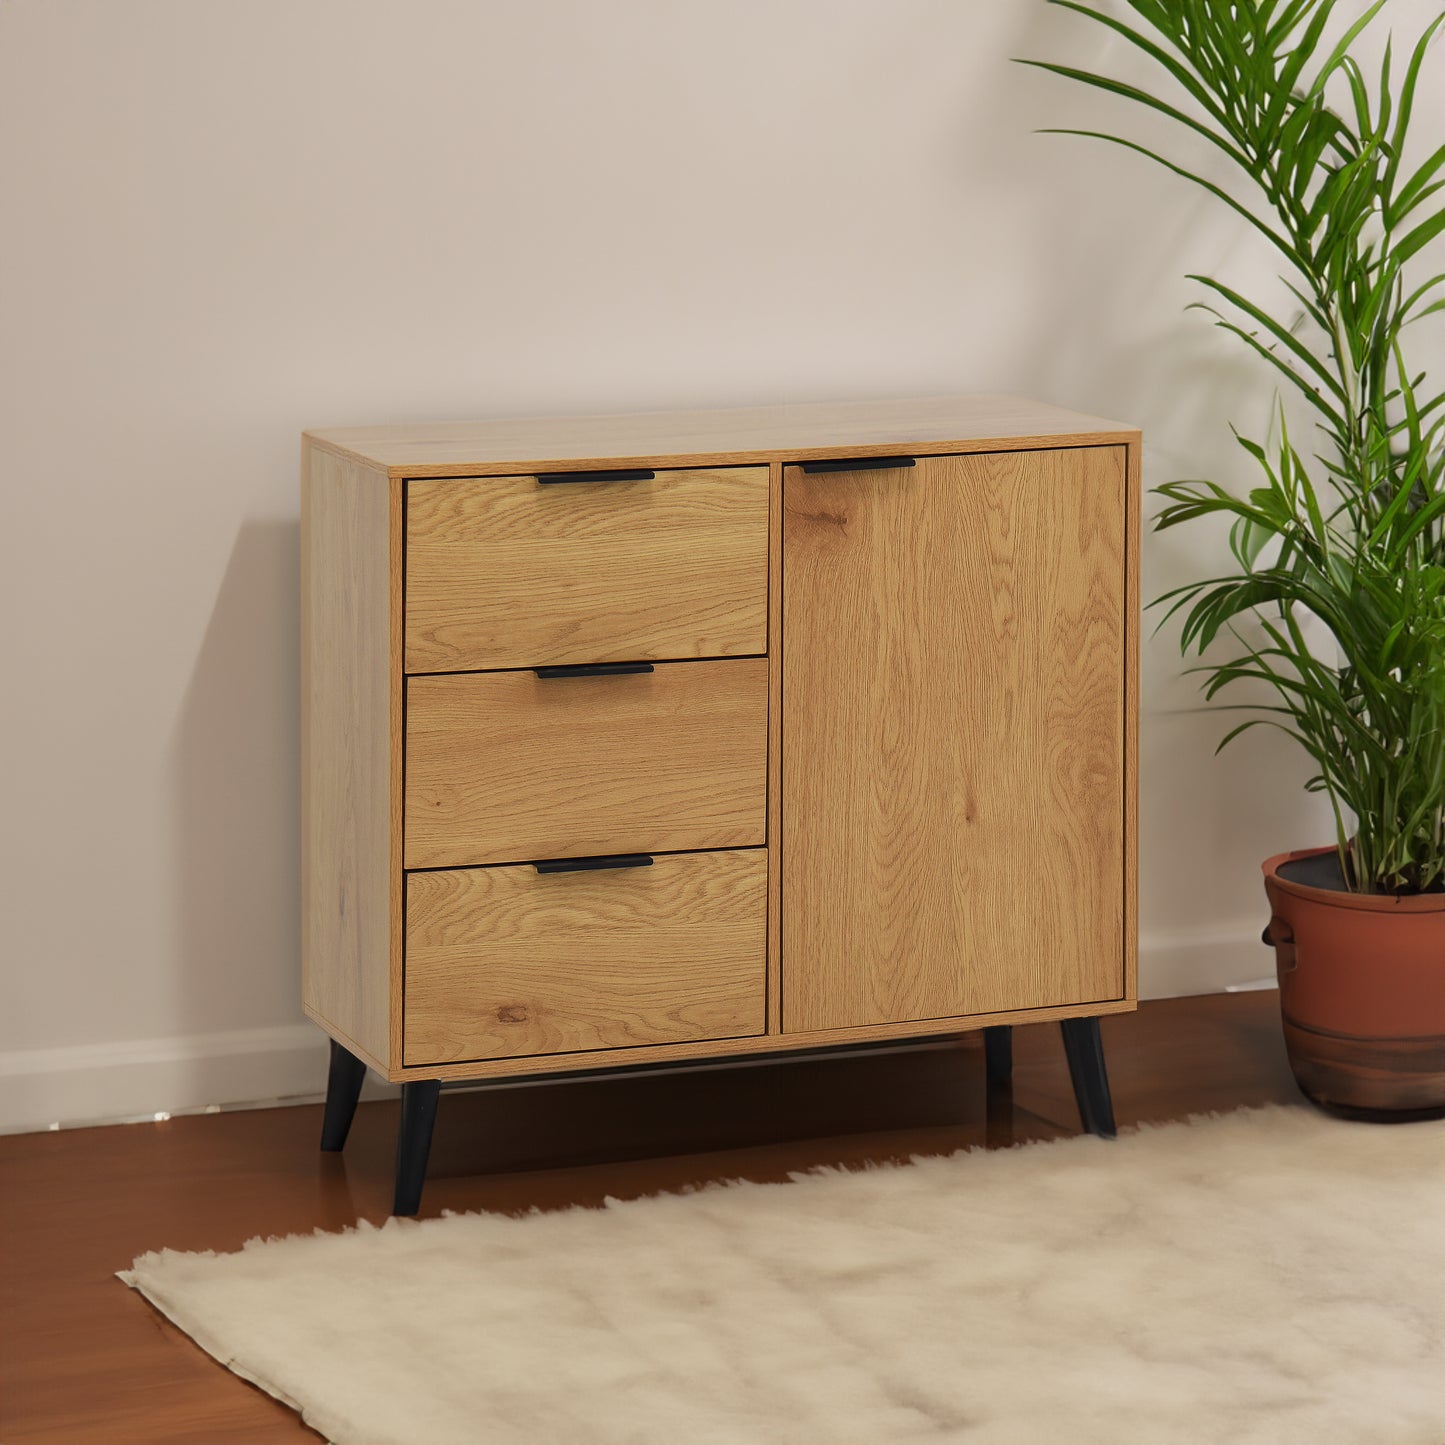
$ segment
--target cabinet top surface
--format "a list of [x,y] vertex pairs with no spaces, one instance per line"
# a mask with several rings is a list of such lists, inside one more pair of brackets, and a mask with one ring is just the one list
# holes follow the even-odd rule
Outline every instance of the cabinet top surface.
[[648,463],[682,466],[792,461],[841,454],[868,456],[910,451],[979,451],[1128,443],[1138,440],[1137,428],[1022,398],[974,395],[898,400],[776,405],[733,409],[405,424],[307,431],[309,443],[399,476],[418,477],[523,473],[559,464],[598,467]]

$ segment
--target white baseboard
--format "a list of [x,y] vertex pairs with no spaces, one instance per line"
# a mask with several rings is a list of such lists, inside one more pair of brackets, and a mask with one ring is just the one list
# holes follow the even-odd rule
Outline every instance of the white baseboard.
[[[0,1134],[122,1122],[211,1109],[312,1101],[324,1096],[327,1064],[326,1037],[310,1022],[269,1028],[0,1053]],[[1232,985],[1255,981],[1273,965],[1256,933],[1240,928],[1212,933],[1148,934],[1140,939],[1139,985],[1142,998],[1161,998],[1218,992]],[[396,1090],[369,1075],[363,1097],[386,1097]]]
[[[304,1102],[324,1097],[328,1056],[326,1036],[313,1024],[301,1023],[268,1028],[0,1053],[0,1134],[93,1124],[128,1122],[164,1115],[261,1104]],[[383,1097],[396,1090],[369,1076],[363,1097]]]
[[1262,944],[1258,925],[1243,924],[1211,932],[1144,933],[1139,940],[1139,994],[1141,999],[1178,997],[1223,992],[1245,983],[1253,984],[1274,970],[1274,951]]

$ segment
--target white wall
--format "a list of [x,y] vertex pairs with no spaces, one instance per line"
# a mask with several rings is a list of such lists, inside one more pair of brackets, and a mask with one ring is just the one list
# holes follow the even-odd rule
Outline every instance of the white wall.
[[[1143,162],[1033,127],[1124,118],[1075,87],[1007,63],[1020,53],[1119,64],[1119,48],[1070,16],[1031,0],[607,0],[0,0],[0,435],[3,439],[3,984],[0,1125],[107,1116],[315,1089],[323,1051],[298,1013],[297,454],[303,426],[991,390],[1020,392],[1144,425],[1149,485],[1182,474],[1243,477],[1224,420],[1259,425],[1270,382],[1196,315],[1183,317],[1189,269],[1257,278],[1270,270],[1239,224]],[[1259,859],[1326,836],[1321,816],[1297,793],[1302,767],[1263,739],[1211,760],[1220,720],[1199,715],[1170,641],[1147,648],[1143,750],[1143,992],[1202,991],[1266,971]],[[1200,539],[1147,541],[1147,584],[1155,590],[1204,566]],[[1435,5],[1396,0],[1396,25],[1412,31]]]

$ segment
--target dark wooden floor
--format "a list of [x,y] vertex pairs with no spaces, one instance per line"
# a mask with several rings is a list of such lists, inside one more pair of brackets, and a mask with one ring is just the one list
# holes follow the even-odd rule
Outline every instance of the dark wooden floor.
[[[389,1206],[396,1103],[362,1104],[344,1157],[318,1154],[319,1105],[188,1117],[160,1123],[0,1137],[0,1438],[8,1445],[259,1445],[318,1439],[288,1410],[219,1367],[112,1275],[152,1248],[233,1250],[247,1238],[384,1220]],[[906,1053],[442,1096],[423,1214],[450,1209],[517,1210],[591,1204],[723,1179],[775,1180],[817,1164],[859,1165],[981,1145],[996,1147],[1074,1134],[1078,1125],[1056,1025],[1016,1029],[1013,1095],[987,1097],[979,1035]],[[1268,992],[1155,1002],[1102,1023],[1120,1126],[1297,1097],[1280,1044],[1276,993]]]

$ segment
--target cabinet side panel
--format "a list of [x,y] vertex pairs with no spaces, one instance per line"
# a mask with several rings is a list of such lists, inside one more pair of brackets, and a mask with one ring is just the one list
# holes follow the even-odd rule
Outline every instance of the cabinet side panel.
[[391,483],[387,475],[307,444],[303,457],[302,534],[302,998],[307,1012],[343,1042],[381,1069],[390,1068],[390,1006],[392,939],[392,608]]
[[776,462],[769,468],[769,590],[768,613],[769,688],[767,837],[769,854],[767,1033],[781,1034],[781,939],[782,917],[781,896],[782,802],[782,591],[783,467]]
[[1137,1000],[1138,910],[1138,769],[1140,705],[1140,635],[1142,611],[1140,553],[1141,513],[1141,442],[1137,440],[1127,446],[1125,495],[1126,527],[1124,618],[1126,649],[1124,740],[1124,895],[1123,940],[1126,1000]]

